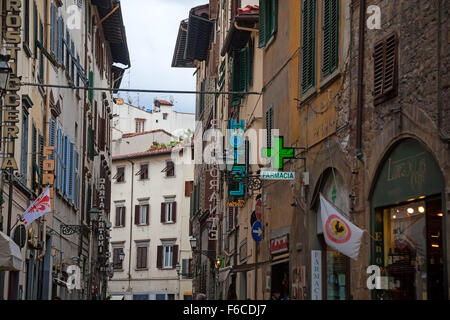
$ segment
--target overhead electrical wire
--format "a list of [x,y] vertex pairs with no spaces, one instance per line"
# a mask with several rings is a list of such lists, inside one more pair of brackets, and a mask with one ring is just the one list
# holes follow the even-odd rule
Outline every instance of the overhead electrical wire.
[[58,85],[46,84],[41,84],[25,82],[26,83],[21,83],[21,86],[42,87],[49,88],[72,89],[90,90],[97,91],[112,91],[119,92],[117,91],[129,92],[152,93],[161,93],[184,94],[218,94],[216,95],[225,94],[238,94],[243,95],[241,94],[252,95],[262,95],[262,92],[231,92],[209,91],[196,91],[174,90],[162,90],[140,89],[127,89],[103,88],[83,86]]

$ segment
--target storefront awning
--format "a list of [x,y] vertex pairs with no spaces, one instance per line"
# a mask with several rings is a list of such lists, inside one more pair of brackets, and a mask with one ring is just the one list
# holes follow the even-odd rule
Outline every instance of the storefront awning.
[[0,232],[0,271],[18,271],[22,270],[22,263],[23,261],[20,249],[19,247],[12,239],[2,232]]

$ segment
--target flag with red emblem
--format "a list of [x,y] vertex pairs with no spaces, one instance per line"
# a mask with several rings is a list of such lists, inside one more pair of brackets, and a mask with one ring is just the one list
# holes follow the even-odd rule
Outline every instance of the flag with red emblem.
[[41,194],[30,206],[23,215],[22,220],[26,225],[28,225],[35,220],[47,213],[51,212],[51,208],[50,189],[46,188]]
[[343,254],[355,260],[357,259],[360,250],[361,240],[364,230],[359,228],[348,220],[344,216],[337,207],[336,207],[324,197],[320,193],[321,217],[324,237],[327,245],[333,248]]

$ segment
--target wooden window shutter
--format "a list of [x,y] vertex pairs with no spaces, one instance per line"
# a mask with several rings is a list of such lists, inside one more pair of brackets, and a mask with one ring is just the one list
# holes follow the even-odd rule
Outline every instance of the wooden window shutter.
[[239,64],[239,68],[238,72],[239,84],[238,91],[243,92],[245,92],[247,88],[247,83],[248,75],[247,77],[248,71],[248,63],[247,65],[248,56],[247,58],[248,50],[246,46],[245,48],[241,49],[240,52],[239,57],[240,55]]
[[272,36],[276,33],[277,29],[278,8],[278,0],[270,0],[271,2],[271,25],[270,36],[267,40],[267,42],[270,38]]
[[165,223],[166,221],[166,217],[165,213],[166,209],[166,203],[162,202],[164,203],[161,203],[161,223]]
[[323,15],[323,56],[322,71],[324,77],[331,74],[337,69],[338,65],[339,39],[339,0],[324,0]]
[[259,9],[259,42],[258,47],[260,48],[265,46],[266,44],[265,26],[266,12],[266,0],[260,0],[259,3],[260,4]]
[[120,226],[120,218],[121,210],[120,210],[121,208],[120,207],[116,207],[116,213],[115,222],[115,226]]
[[145,204],[146,210],[146,224],[149,225],[149,217],[150,207],[148,203],[146,206]]
[[139,224],[140,212],[140,205],[135,205],[135,224],[137,225]]
[[177,245],[173,245],[172,250],[173,248],[173,252],[172,267],[175,268],[176,268],[176,264],[178,263],[178,250],[179,246]]
[[158,269],[162,269],[163,259],[163,246],[158,246],[157,249],[157,267]]
[[218,0],[210,0],[209,3],[209,19],[212,20],[216,20],[218,15]]
[[176,222],[177,205],[177,202],[173,202],[172,205],[172,221],[175,222]]
[[374,50],[374,92],[375,104],[381,103],[397,94],[398,69],[397,65],[398,63],[398,42],[397,35],[394,33],[376,44]]
[[[241,57],[241,51],[234,50],[233,53],[232,75],[231,79],[232,81],[232,90],[233,92],[237,92],[242,91],[241,88],[240,76],[241,72],[240,67],[241,69],[241,61],[240,63]],[[232,94],[231,97],[231,106],[236,106],[240,105],[241,101],[241,95],[239,94]]]
[[190,193],[190,181],[185,181],[185,197],[189,197]]
[[302,17],[302,37],[303,41],[302,46],[302,92],[305,93],[306,92],[315,85],[315,28],[316,24],[315,20],[316,8],[316,0],[303,0]]
[[125,228],[126,222],[126,207],[123,207],[122,212],[122,216],[123,216],[122,220],[122,224]]

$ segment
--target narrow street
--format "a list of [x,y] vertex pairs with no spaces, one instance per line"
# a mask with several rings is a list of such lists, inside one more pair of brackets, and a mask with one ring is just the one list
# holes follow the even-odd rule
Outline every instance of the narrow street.
[[168,311],[179,316],[221,317],[227,315],[261,318],[283,310],[260,303],[276,300],[449,300],[450,286],[450,131],[450,1],[311,0],[1,0],[0,67],[1,120],[0,221],[0,300],[59,300],[70,301],[115,300],[172,300],[255,301],[246,305],[202,305],[196,301]]

